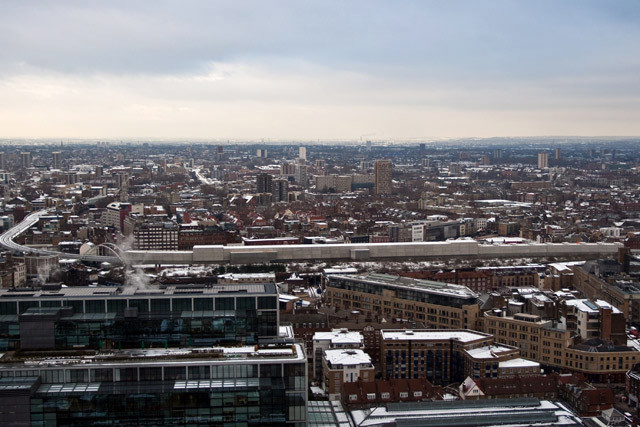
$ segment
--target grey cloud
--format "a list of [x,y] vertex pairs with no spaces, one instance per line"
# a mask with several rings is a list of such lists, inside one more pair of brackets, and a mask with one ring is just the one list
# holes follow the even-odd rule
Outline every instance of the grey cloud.
[[196,74],[204,72],[210,62],[269,62],[274,58],[300,59],[333,68],[392,75],[428,75],[438,78],[471,78],[546,77],[560,73],[580,75],[590,71],[593,56],[606,55],[614,66],[630,67],[629,58],[640,53],[637,41],[640,31],[630,16],[637,15],[640,8],[629,2],[602,5],[597,2],[546,2],[526,3],[499,1],[481,4],[474,1],[435,2],[331,1],[194,1],[104,2],[5,2],[0,8],[0,40],[4,40],[0,61],[0,73],[17,73],[35,69],[67,73],[156,74]]

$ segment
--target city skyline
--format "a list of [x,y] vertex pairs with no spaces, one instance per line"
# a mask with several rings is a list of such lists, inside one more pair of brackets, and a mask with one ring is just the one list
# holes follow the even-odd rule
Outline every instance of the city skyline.
[[3,138],[86,138],[302,140],[389,140],[556,135],[623,136],[640,135],[638,68],[639,7],[635,2],[497,3],[482,6],[463,1],[450,4],[411,2],[393,5],[382,2],[321,3],[226,3],[190,2],[186,7],[175,3],[87,5],[80,3],[29,2],[0,5],[0,32],[6,45],[0,60],[0,123]]

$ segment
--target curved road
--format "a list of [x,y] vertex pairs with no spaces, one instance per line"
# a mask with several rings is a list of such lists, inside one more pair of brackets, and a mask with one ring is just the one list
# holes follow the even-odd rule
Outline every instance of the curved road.
[[48,210],[39,210],[26,216],[22,221],[0,235],[0,246],[8,250],[26,253],[33,253],[45,255],[57,255],[64,258],[71,259],[78,259],[82,261],[93,262],[107,262],[117,264],[122,262],[118,257],[112,256],[86,255],[72,254],[55,251],[34,248],[16,243],[13,239],[26,231],[31,227],[38,222],[39,218],[50,213]]

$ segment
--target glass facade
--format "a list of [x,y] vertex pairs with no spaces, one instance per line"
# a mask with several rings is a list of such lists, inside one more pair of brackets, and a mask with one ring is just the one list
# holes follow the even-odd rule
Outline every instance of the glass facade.
[[278,312],[277,295],[264,296],[220,297],[213,298],[197,297],[175,297],[163,296],[148,298],[65,299],[56,300],[34,299],[30,301],[0,301],[0,351],[20,349],[20,314],[33,313],[46,308],[49,313],[56,308],[71,308],[71,312],[65,312],[54,323],[55,349],[72,349],[82,347],[98,349],[103,348],[137,348],[193,346],[209,346],[226,343],[257,344],[262,337],[272,339],[278,337]]
[[63,289],[56,293],[37,291],[33,293],[0,291],[0,351],[22,350],[6,354],[0,367],[0,415],[6,425],[59,426],[112,425],[129,426],[195,426],[214,425],[227,426],[274,425],[305,426],[307,419],[307,366],[303,347],[279,336],[278,294],[274,285],[232,285],[219,289],[168,289],[142,294],[111,288],[93,288]]
[[[90,383],[42,384],[31,400],[30,409],[31,426],[64,426],[109,425],[136,426],[143,425],[223,425],[227,426],[258,425],[281,425],[287,422],[304,422],[304,412],[290,417],[288,403],[296,404],[296,399],[287,398],[282,378],[255,378],[232,380],[143,382],[139,383]],[[303,398],[298,406],[304,406],[305,402]]]
[[[250,363],[236,363],[226,360],[217,362],[206,359],[184,362],[170,356],[150,362],[127,363],[113,366],[100,363],[32,369],[17,369],[9,366],[0,368],[0,390],[4,383],[17,387],[24,383],[25,390],[30,388],[29,403],[21,409],[27,413],[32,426],[52,426],[119,425],[128,426],[151,425],[306,425],[306,363],[302,346],[284,348],[292,356],[278,359],[258,357]],[[7,403],[0,395],[0,406]]]

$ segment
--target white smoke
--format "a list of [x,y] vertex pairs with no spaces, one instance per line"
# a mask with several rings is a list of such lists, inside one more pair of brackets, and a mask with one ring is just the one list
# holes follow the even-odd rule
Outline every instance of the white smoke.
[[118,242],[118,246],[123,263],[124,285],[126,287],[132,287],[137,290],[149,290],[153,288],[150,284],[151,278],[147,275],[144,272],[139,266],[133,266],[131,261],[125,253],[133,248],[134,239],[132,235],[128,236],[123,236]]
[[58,262],[58,258],[56,257],[49,259],[49,257],[38,257],[37,261],[37,275],[34,281],[37,285],[41,286],[45,284],[50,280],[51,274],[59,269]]

